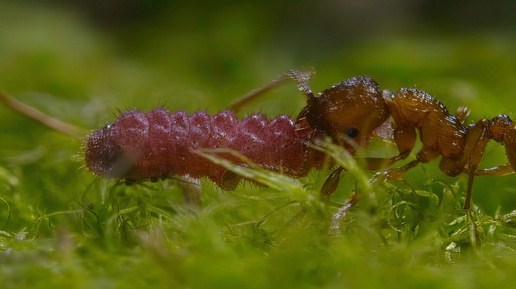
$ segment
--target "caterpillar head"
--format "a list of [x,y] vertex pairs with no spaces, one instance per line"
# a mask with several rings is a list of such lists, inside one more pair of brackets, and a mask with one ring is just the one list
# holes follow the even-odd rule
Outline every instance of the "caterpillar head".
[[103,177],[114,178],[122,178],[133,179],[141,177],[140,166],[138,164],[141,160],[147,146],[147,135],[149,124],[144,112],[136,110],[123,112],[114,123],[92,133],[86,145],[85,159],[87,167],[95,173]]
[[113,123],[101,129],[93,132],[89,138],[86,146],[85,157],[85,161],[88,168],[96,174],[103,177],[114,178],[122,178],[127,176],[134,166],[134,161],[123,150],[121,146],[118,142],[116,131]]

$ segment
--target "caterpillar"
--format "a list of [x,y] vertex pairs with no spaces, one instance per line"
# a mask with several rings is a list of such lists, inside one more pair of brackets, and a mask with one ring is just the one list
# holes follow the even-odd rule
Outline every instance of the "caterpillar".
[[[281,115],[271,120],[264,114],[256,113],[239,120],[232,110],[224,110],[211,117],[206,111],[202,110],[189,115],[183,110],[172,113],[161,107],[147,113],[137,110],[123,112],[114,123],[92,133],[86,145],[85,159],[87,167],[100,176],[110,178],[124,178],[130,180],[161,178],[187,175],[193,178],[206,177],[225,190],[233,190],[241,180],[239,176],[195,153],[196,150],[224,148],[238,152],[260,167],[280,172],[293,177],[305,177],[311,168],[320,168],[324,162],[322,154],[307,145],[307,141],[314,133],[306,121],[294,121],[289,115]],[[245,165],[244,161],[230,154],[220,153],[220,155],[238,165]]]

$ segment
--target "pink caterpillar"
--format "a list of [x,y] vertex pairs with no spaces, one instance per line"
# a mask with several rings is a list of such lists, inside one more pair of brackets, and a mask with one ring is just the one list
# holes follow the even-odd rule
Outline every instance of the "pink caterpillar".
[[[163,178],[178,175],[188,175],[193,178],[207,177],[223,189],[232,190],[238,185],[241,177],[195,153],[199,149],[207,149],[224,148],[233,150],[248,158],[257,165],[263,168],[280,172],[295,177],[305,176],[312,167],[321,168],[325,156],[306,145],[307,141],[313,137],[314,132],[305,120],[296,122],[289,116],[283,115],[271,120],[265,115],[258,113],[239,120],[232,110],[224,110],[211,117],[206,111],[199,111],[189,116],[184,110],[170,113],[165,108],[157,108],[148,113],[137,110],[122,113],[114,123],[92,133],[87,143],[85,155],[86,165],[95,173],[104,177],[134,180],[149,178]],[[222,157],[230,159],[234,164],[245,165],[243,161],[227,153],[220,153]]]

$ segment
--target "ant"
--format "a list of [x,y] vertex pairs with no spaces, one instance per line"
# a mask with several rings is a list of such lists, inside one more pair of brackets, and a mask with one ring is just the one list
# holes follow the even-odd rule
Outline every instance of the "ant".
[[[349,144],[351,139],[359,146],[366,147],[372,132],[390,119],[392,126],[392,132],[399,154],[390,158],[365,158],[365,167],[369,170],[378,170],[388,168],[397,162],[408,157],[414,147],[418,133],[423,147],[418,153],[415,160],[399,168],[391,168],[376,174],[373,180],[401,180],[406,172],[420,163],[430,162],[441,156],[440,170],[448,176],[457,176],[465,172],[469,177],[464,206],[470,220],[471,199],[474,176],[500,176],[512,174],[516,171],[516,124],[506,115],[500,115],[491,120],[483,119],[471,125],[464,125],[470,110],[461,106],[453,116],[442,103],[423,91],[413,88],[402,88],[394,93],[385,90],[381,91],[377,82],[369,77],[355,77],[338,83],[318,94],[314,94],[309,85],[314,73],[310,71],[291,70],[260,89],[254,91],[233,103],[230,108],[237,109],[244,103],[251,100],[264,91],[289,79],[296,81],[301,92],[305,95],[307,103],[297,118],[298,121],[306,120],[312,129],[330,137],[335,144],[342,146],[353,154],[354,148]],[[496,167],[481,170],[477,169],[485,151],[487,143],[492,139],[505,146],[509,163]],[[343,168],[339,166],[328,178],[320,191],[325,197],[333,193]],[[350,200],[352,206],[357,201],[355,197]]]

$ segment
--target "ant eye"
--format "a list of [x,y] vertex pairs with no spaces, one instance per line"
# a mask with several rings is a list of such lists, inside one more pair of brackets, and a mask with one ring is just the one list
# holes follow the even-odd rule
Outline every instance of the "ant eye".
[[351,128],[346,131],[346,136],[350,138],[356,138],[358,136],[359,132],[357,129]]

